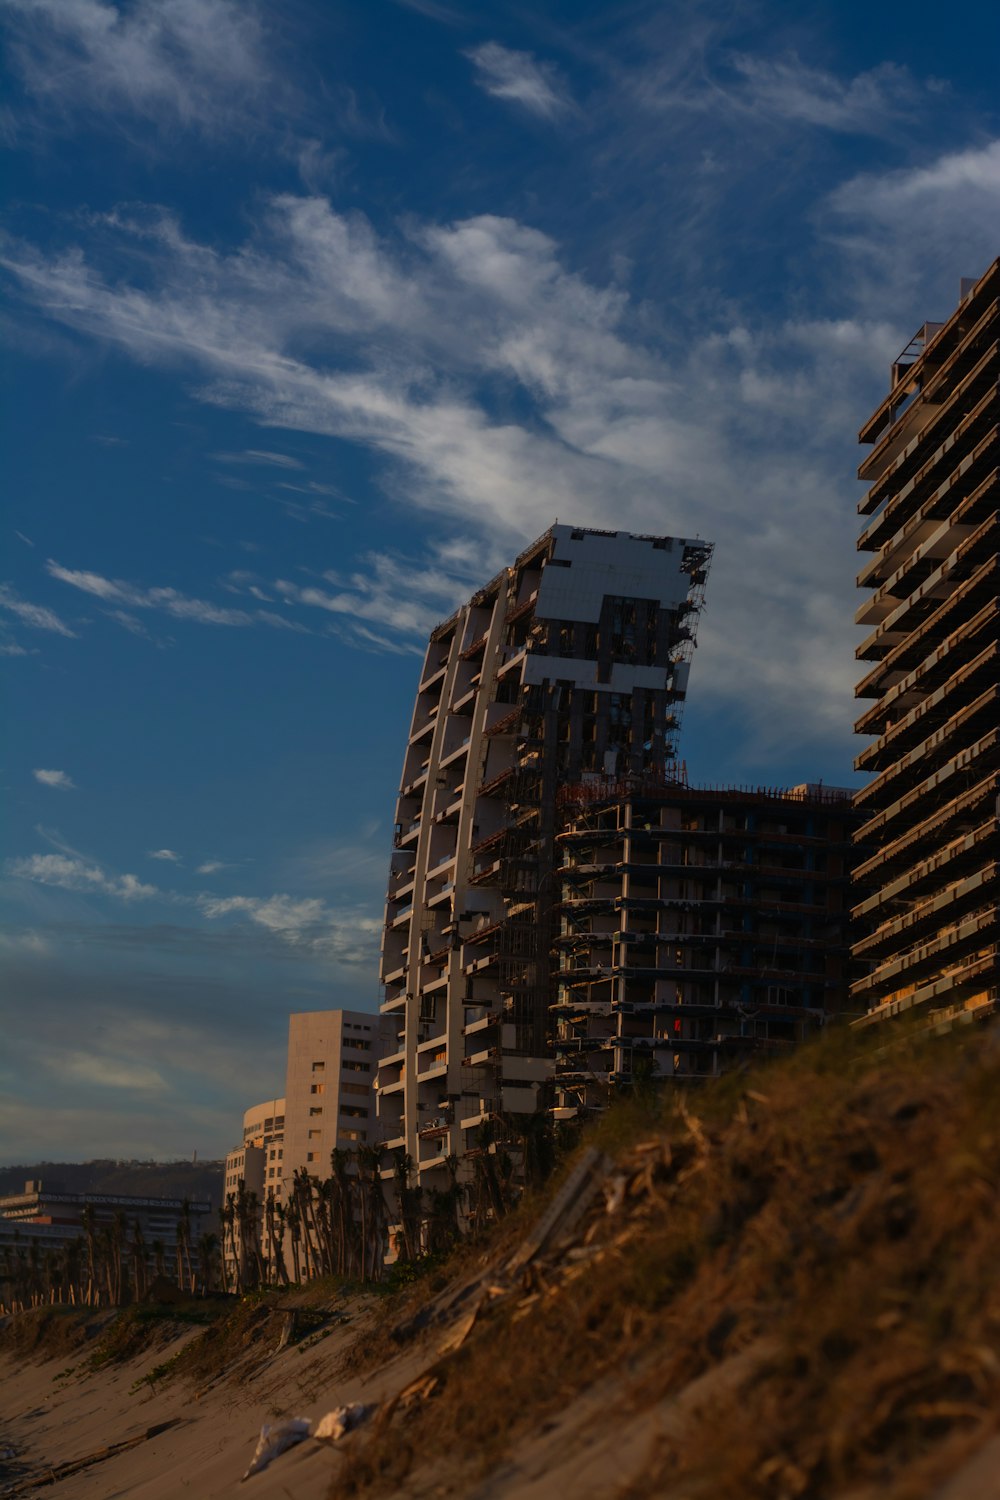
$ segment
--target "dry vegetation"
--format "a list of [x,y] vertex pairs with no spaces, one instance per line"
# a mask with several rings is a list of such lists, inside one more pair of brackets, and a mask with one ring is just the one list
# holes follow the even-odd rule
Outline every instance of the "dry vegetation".
[[490,1297],[489,1279],[504,1279],[495,1254],[485,1280],[482,1312],[462,1347],[429,1365],[437,1380],[430,1397],[384,1413],[367,1436],[350,1441],[333,1496],[464,1495],[587,1387],[609,1377],[632,1413],[659,1406],[739,1351],[756,1350],[752,1378],[726,1389],[677,1428],[627,1495],[674,1494],[725,1500],[821,1500],[868,1487],[887,1500],[923,1496],[1000,1422],[1000,1286],[995,1277],[1000,1133],[1000,1033],[977,1031],[967,1036],[902,1042],[884,1055],[846,1035],[834,1035],[782,1065],[728,1080],[702,1093],[620,1108],[597,1131],[597,1141],[615,1162],[600,1197],[566,1244],[536,1258],[502,1294]]
[[[734,1076],[700,1092],[633,1099],[615,1107],[581,1145],[598,1159],[583,1212],[515,1264],[575,1163],[567,1160],[547,1192],[529,1197],[480,1244],[465,1244],[399,1292],[361,1295],[337,1278],[290,1290],[164,1307],[138,1305],[122,1313],[46,1308],[20,1314],[0,1325],[0,1346],[31,1359],[68,1357],[92,1369],[147,1354],[141,1382],[185,1381],[197,1390],[267,1372],[295,1317],[292,1341],[306,1349],[347,1317],[357,1317],[354,1347],[317,1368],[317,1397],[332,1406],[369,1371],[388,1396],[372,1422],[339,1444],[337,1479],[331,1498],[471,1496],[580,1401],[594,1398],[593,1423],[624,1444],[644,1429],[661,1437],[602,1494],[625,1500],[915,1500],[925,1496],[1000,1427],[1000,1287],[995,1274],[1000,1164],[1000,1031],[999,1027],[936,1039],[894,1039],[891,1051],[837,1032],[779,1064]],[[149,1350],[173,1349],[165,1363],[147,1370]]]

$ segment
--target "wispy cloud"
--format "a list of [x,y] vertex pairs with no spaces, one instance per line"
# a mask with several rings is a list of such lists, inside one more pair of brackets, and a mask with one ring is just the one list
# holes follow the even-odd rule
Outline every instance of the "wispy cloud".
[[29,93],[46,106],[49,121],[81,112],[112,126],[124,115],[136,116],[164,127],[187,127],[215,135],[246,126],[265,91],[284,92],[267,61],[268,51],[257,5],[250,0],[136,0],[127,6],[106,0],[3,0],[13,57]]
[[572,101],[567,88],[554,65],[539,60],[530,53],[512,50],[492,41],[471,50],[466,54],[476,68],[476,83],[489,95],[510,102],[537,116],[550,120],[567,113],[572,107]]
[[21,599],[12,588],[6,585],[0,585],[0,607],[10,612],[29,628],[42,630],[70,638],[75,638],[76,633],[51,609]]
[[433,555],[418,559],[409,559],[389,554],[371,553],[364,558],[365,570],[359,569],[345,575],[330,569],[322,575],[323,587],[281,579],[275,580],[273,587],[283,598],[348,620],[353,627],[359,619],[384,626],[398,632],[423,637],[467,595],[475,579],[473,572],[447,571]]
[[134,874],[111,875],[98,865],[60,854],[36,855],[9,860],[6,866],[7,872],[12,876],[68,890],[113,896],[128,902],[151,899],[160,894],[156,887],[142,882]]
[[63,1079],[67,1074],[71,1078],[104,1089],[108,1088],[150,1094],[161,1094],[167,1091],[168,1083],[156,1069],[128,1058],[105,1055],[89,1052],[72,1052],[58,1051],[48,1059],[49,1069]]
[[[479,576],[475,562],[455,556],[454,549],[432,545],[424,556],[413,558],[371,552],[360,559],[360,565],[348,574],[327,569],[314,583],[282,578],[266,580],[247,570],[231,571],[224,585],[230,592],[263,601],[279,598],[286,606],[311,611],[319,610],[332,617],[327,625],[345,640],[372,650],[412,654],[417,648],[413,639],[402,641],[371,630],[373,623],[401,636],[420,640],[468,594]],[[482,551],[478,560],[481,571]]]
[[852,271],[846,293],[866,314],[878,306],[883,315],[906,319],[905,338],[926,318],[941,319],[954,304],[927,306],[928,267],[951,267],[951,298],[957,297],[959,276],[977,276],[997,255],[1000,214],[1000,138],[944,153],[915,166],[857,174],[835,188],[822,205],[822,223],[832,242],[849,258]]
[[441,4],[438,0],[393,0],[394,3],[442,24],[457,25],[467,24],[468,17],[455,8]]
[[370,965],[375,955],[381,930],[381,918],[373,911],[361,908],[345,910],[332,908],[321,898],[297,898],[283,893],[260,897],[240,895],[222,898],[204,894],[197,899],[200,909],[210,921],[234,916],[242,917],[276,935],[288,943],[320,956],[341,963]]
[[25,930],[13,931],[0,929],[0,949],[8,953],[15,953],[44,956],[51,952],[51,943],[40,933],[34,930]]
[[216,918],[235,913],[248,915],[252,921],[273,931],[297,935],[321,922],[326,910],[324,902],[317,898],[296,899],[287,895],[275,895],[265,898],[239,895],[230,897],[203,896],[200,900],[201,908],[207,917]]
[[34,769],[32,773],[36,781],[47,787],[63,790],[69,790],[74,788],[75,784],[72,779],[64,770]]
[[[105,601],[140,609],[159,611],[178,619],[208,625],[230,627],[245,627],[260,624],[284,630],[305,631],[306,627],[270,611],[234,609],[205,600],[188,596],[171,587],[142,588],[122,580],[110,579],[91,571],[68,569],[50,558],[45,567],[50,576],[83,592]],[[137,635],[144,633],[140,622],[120,611],[113,611],[110,616]]]
[[895,130],[915,112],[926,92],[907,68],[888,62],[848,79],[821,69],[810,67],[795,55],[774,59],[757,55],[737,54],[730,60],[742,82],[735,99],[743,106],[774,118],[850,134],[878,136]]
[[[382,916],[375,902],[370,908],[361,904],[359,880],[343,883],[346,904],[333,904],[324,896],[275,892],[265,896],[243,893],[223,896],[207,891],[190,894],[145,883],[132,873],[117,874],[61,844],[68,853],[38,854],[7,860],[5,869],[7,876],[63,890],[112,898],[128,905],[156,899],[182,911],[199,914],[209,923],[241,921],[276,939],[276,951],[291,950],[302,960],[371,966],[376,957]],[[372,850],[360,850],[359,857],[367,881],[374,874]],[[143,946],[152,940],[146,928],[132,929],[129,941]],[[197,873],[208,874],[232,867],[221,861],[205,861]],[[147,856],[177,865],[180,857],[172,850],[159,850]],[[315,864],[310,860],[304,866],[294,866],[302,880],[315,880]],[[324,853],[329,874],[332,853]]]
[[35,831],[44,841],[60,853],[72,859],[88,863],[88,856],[68,843],[66,839],[56,829],[50,828],[42,824],[35,824]]
[[208,860],[196,867],[196,873],[203,875],[210,875],[232,867],[229,863],[219,860]]
[[218,452],[210,456],[218,461],[233,464],[242,464],[259,465],[294,470],[302,470],[305,466],[300,460],[285,454],[263,450],[244,450],[240,452]]
[[[179,363],[201,375],[201,399],[249,414],[264,425],[347,439],[381,455],[385,488],[446,519],[448,534],[475,543],[460,565],[442,555],[406,559],[382,551],[357,570],[228,581],[231,587],[284,602],[274,619],[326,616],[328,627],[373,650],[410,649],[484,571],[557,516],[591,525],[708,536],[718,543],[697,668],[699,695],[737,707],[758,756],[836,732],[847,753],[852,667],[840,644],[850,608],[843,589],[854,568],[853,515],[842,499],[850,430],[882,387],[882,369],[904,340],[891,321],[900,304],[862,296],[870,263],[906,268],[913,244],[973,227],[977,253],[1000,202],[993,189],[1000,158],[991,147],[944,157],[922,168],[836,190],[817,211],[826,254],[839,254],[848,300],[837,316],[753,318],[733,303],[721,304],[681,338],[655,325],[618,284],[602,285],[570,267],[553,238],[512,219],[484,214],[447,224],[408,224],[405,235],[382,237],[358,214],[339,214],[320,198],[276,197],[247,245],[229,254],[192,244],[176,226],[144,250],[142,278],[105,277],[78,256],[47,257],[23,248],[7,256],[29,297],[73,327],[114,342],[141,361]],[[262,611],[219,607],[54,566],[54,576],[115,603],[244,624]],[[876,198],[882,186],[901,213],[920,215],[921,235],[894,225]],[[804,553],[796,539],[804,526],[814,541]]]

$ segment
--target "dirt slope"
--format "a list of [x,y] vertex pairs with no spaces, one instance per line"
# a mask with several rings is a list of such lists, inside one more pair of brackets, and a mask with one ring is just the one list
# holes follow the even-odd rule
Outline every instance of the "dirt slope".
[[[577,1500],[661,1496],[669,1500],[1000,1500],[1000,1285],[995,1268],[1000,1218],[1000,1032],[979,1030],[959,1037],[908,1042],[883,1052],[837,1036],[791,1061],[682,1098],[633,1103],[610,1115],[547,1196],[502,1225],[486,1252],[465,1249],[448,1276],[424,1283],[402,1302],[333,1300],[323,1335],[280,1350],[281,1308],[244,1309],[223,1339],[174,1328],[169,1343],[114,1365],[57,1379],[68,1359],[29,1364],[8,1354],[0,1370],[5,1437],[19,1448],[15,1494],[45,1465],[78,1458],[172,1420],[178,1425],[37,1492],[61,1500],[234,1496],[262,1423],[283,1416],[315,1416],[353,1399],[378,1405],[372,1421],[334,1447],[308,1440],[238,1491],[242,1497],[455,1496],[467,1500],[546,1500],[565,1491]],[[180,1349],[172,1376],[142,1380]]]

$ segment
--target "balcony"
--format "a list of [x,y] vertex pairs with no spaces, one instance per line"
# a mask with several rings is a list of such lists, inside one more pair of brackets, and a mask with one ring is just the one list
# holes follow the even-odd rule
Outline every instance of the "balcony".
[[452,765],[461,757],[467,754],[471,736],[467,735],[458,745],[442,758],[439,764],[439,769],[443,770],[448,766]]

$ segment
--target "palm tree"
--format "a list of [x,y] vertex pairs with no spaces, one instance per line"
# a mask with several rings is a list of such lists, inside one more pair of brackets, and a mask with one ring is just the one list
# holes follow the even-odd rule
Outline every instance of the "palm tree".
[[181,1289],[193,1293],[195,1288],[191,1254],[191,1218],[189,1201],[185,1197],[182,1201],[178,1219],[176,1241],[178,1285]]
[[136,1301],[141,1300],[145,1297],[147,1277],[146,1249],[140,1220],[136,1218],[133,1223],[131,1246],[131,1257]]
[[225,1203],[220,1211],[220,1220],[222,1231],[222,1254],[224,1287],[227,1293],[229,1289],[228,1266],[231,1258],[233,1266],[234,1291],[238,1294],[241,1290],[240,1270],[236,1239],[236,1199],[231,1191],[226,1197]]
[[113,1262],[114,1302],[122,1306],[127,1299],[128,1289],[128,1272],[124,1254],[127,1241],[128,1224],[124,1210],[119,1209],[114,1211],[109,1239]]
[[299,1249],[301,1230],[301,1220],[297,1198],[293,1190],[285,1209],[285,1222],[289,1231],[293,1266],[293,1278],[295,1283],[299,1284],[301,1280]]
[[313,1205],[313,1184],[306,1168],[301,1168],[293,1174],[293,1194],[298,1206],[305,1253],[305,1278],[320,1274],[322,1268],[318,1253],[317,1241],[318,1237]]
[[284,1205],[280,1202],[276,1202],[274,1212],[274,1230],[272,1242],[275,1283],[287,1286],[290,1282],[284,1256],[283,1248],[287,1221],[287,1213]]
[[380,1278],[384,1261],[384,1247],[386,1211],[381,1173],[382,1145],[360,1146],[358,1153],[359,1181],[362,1209],[362,1242],[361,1275],[363,1280]]
[[266,1279],[265,1268],[261,1248],[261,1232],[260,1202],[256,1191],[251,1191],[247,1196],[249,1244],[249,1257],[253,1268],[254,1286],[263,1285]]
[[67,1298],[72,1305],[76,1305],[77,1301],[81,1299],[82,1259],[84,1244],[82,1237],[76,1237],[64,1246],[64,1267],[67,1290]]
[[100,1297],[97,1280],[95,1252],[96,1216],[92,1205],[85,1204],[81,1212],[80,1219],[86,1242],[88,1266],[88,1277],[86,1299],[87,1305],[99,1305]]
[[336,1274],[349,1275],[354,1235],[354,1214],[349,1170],[350,1154],[336,1146],[331,1152],[331,1175],[328,1181],[328,1203],[332,1238],[330,1271]]
[[207,1295],[214,1291],[215,1272],[217,1265],[219,1242],[218,1236],[210,1232],[205,1232],[200,1235],[198,1242],[198,1252],[204,1291]]
[[401,1147],[397,1152],[394,1173],[400,1228],[397,1244],[401,1243],[401,1259],[416,1260],[420,1246],[420,1222],[422,1191],[419,1185],[412,1188],[413,1159]]
[[494,1134],[492,1125],[487,1121],[478,1128],[476,1135],[477,1154],[474,1158],[475,1190],[473,1213],[473,1222],[476,1229],[480,1229],[491,1218],[498,1220],[504,1217],[508,1207],[508,1201],[505,1191],[505,1177],[509,1177],[510,1160],[505,1152],[499,1156],[491,1149],[494,1144]]

